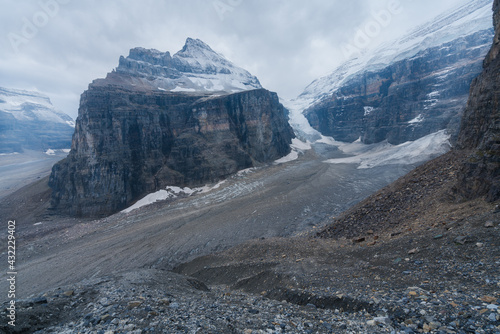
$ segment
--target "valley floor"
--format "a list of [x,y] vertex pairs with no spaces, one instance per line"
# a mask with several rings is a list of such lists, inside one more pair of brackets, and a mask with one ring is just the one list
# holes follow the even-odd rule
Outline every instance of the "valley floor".
[[[376,333],[390,332],[499,333],[500,236],[499,231],[500,212],[493,204],[480,201],[455,203],[430,197],[424,190],[439,178],[438,192],[452,184],[454,168],[449,155],[437,160],[435,168],[452,165],[446,174],[435,174],[436,180],[425,179],[427,165],[361,203],[343,215],[339,213],[408,171],[409,165],[357,170],[355,165],[322,163],[340,154],[332,150],[309,151],[291,163],[260,168],[237,175],[212,192],[177,199],[94,221],[10,211],[9,216],[20,217],[18,227],[17,289],[19,294],[16,328],[2,327],[6,332],[75,333]],[[9,197],[9,201],[43,202],[49,200],[41,182]],[[363,210],[371,204],[374,211],[386,214],[372,215],[377,221],[348,225],[349,217],[363,217]],[[403,197],[408,183],[422,185],[415,198],[409,200]],[[405,213],[404,220],[386,218],[397,209]],[[344,222],[338,230],[324,229],[337,221]],[[0,291],[7,291],[6,277],[2,272]],[[401,196],[402,202],[387,200]],[[436,215],[436,204],[444,215]],[[424,200],[426,211],[419,206]]]
[[51,169],[54,164],[65,157],[68,154],[61,150],[49,151],[50,155],[43,152],[40,152],[27,150],[23,153],[9,154],[0,154],[0,199],[1,199],[13,193],[23,187],[33,182],[50,174]]

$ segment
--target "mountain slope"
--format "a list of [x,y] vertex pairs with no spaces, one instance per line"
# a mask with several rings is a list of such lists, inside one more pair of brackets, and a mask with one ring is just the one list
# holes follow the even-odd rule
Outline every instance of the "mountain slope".
[[42,150],[53,149],[69,148],[71,144],[71,139],[74,129],[74,122],[70,116],[56,110],[48,97],[37,92],[9,89],[0,87],[0,153],[20,152],[24,149]]
[[[500,0],[495,0],[494,6],[496,35],[494,44],[485,62],[485,67],[480,77],[474,82],[460,132],[458,148],[417,168],[405,176],[338,216],[329,218],[326,227],[312,237],[304,236],[288,239],[255,240],[235,247],[227,251],[201,257],[177,267],[176,271],[196,278],[210,285],[225,284],[231,288],[260,294],[270,298],[315,308],[329,308],[355,314],[364,307],[367,327],[362,330],[366,333],[399,332],[404,333],[427,332],[454,332],[497,333],[500,329],[500,316],[498,312],[500,275],[498,250],[500,246],[500,211],[496,194],[499,166],[498,161],[500,128],[498,128],[500,70],[498,57],[500,30]],[[470,195],[467,201],[457,201],[457,191],[461,196],[462,181],[469,182],[465,192]],[[478,161],[471,160],[470,150],[475,150],[478,157],[484,148],[491,149]],[[475,186],[482,183],[490,186],[490,192]]]
[[317,80],[307,87],[294,103],[303,106],[304,113],[312,126],[324,135],[331,136],[337,140],[351,142],[360,138],[365,143],[369,144],[387,140],[392,144],[398,144],[419,138],[446,128],[456,137],[461,113],[467,99],[469,86],[473,78],[480,73],[482,61],[491,44],[492,33],[490,22],[491,0],[474,0],[449,14],[443,15],[411,32],[405,36],[344,64],[328,76]]

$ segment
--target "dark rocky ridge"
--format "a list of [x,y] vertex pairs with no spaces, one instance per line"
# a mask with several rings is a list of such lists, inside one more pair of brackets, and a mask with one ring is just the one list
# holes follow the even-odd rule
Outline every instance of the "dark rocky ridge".
[[391,144],[397,144],[416,139],[440,130],[448,128],[452,134],[456,135],[463,109],[467,100],[471,81],[481,72],[481,64],[491,43],[492,30],[483,30],[471,35],[460,38],[449,43],[422,51],[413,57],[396,62],[380,70],[366,72],[351,79],[332,95],[325,98],[304,112],[312,126],[325,135],[331,136],[340,141],[352,142],[359,138],[367,144],[388,140]]
[[500,199],[500,79],[500,1],[494,0],[494,15],[495,35],[493,45],[484,62],[484,69],[481,75],[472,82],[469,101],[463,117],[457,145],[458,149],[474,151],[461,170],[456,188],[457,193],[467,199],[471,199],[485,195],[488,201],[494,201]]
[[178,93],[147,89],[130,89],[113,85],[116,79],[106,86],[102,80],[97,84],[92,84],[82,96],[72,148],[68,158],[54,166],[49,184],[53,190],[52,205],[58,212],[79,216],[102,216],[111,214],[126,207],[144,195],[170,185],[185,186],[195,186],[217,181],[240,170],[275,160],[289,153],[293,131],[286,120],[285,111],[276,94],[263,89],[219,96]]

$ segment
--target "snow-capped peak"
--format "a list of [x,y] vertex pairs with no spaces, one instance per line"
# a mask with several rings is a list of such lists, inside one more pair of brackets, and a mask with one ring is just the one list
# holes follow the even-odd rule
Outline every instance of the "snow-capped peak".
[[131,84],[145,86],[163,91],[186,92],[225,92],[229,93],[246,90],[262,88],[257,78],[251,75],[248,71],[236,66],[224,57],[213,50],[205,43],[198,39],[188,38],[182,50],[171,56],[169,52],[163,52],[153,49],[133,48],[127,58],[121,57],[119,65],[115,72],[129,75],[132,80]]
[[66,124],[72,127],[75,126],[73,119],[69,116],[56,110],[52,104],[50,98],[38,92],[10,89],[0,87],[0,111],[11,114],[19,121],[33,121],[59,123]]
[[200,40],[188,38],[185,45],[182,50],[178,52],[173,56],[174,62],[178,64],[181,68],[190,70],[194,73],[215,74],[220,73],[227,74],[237,72],[242,72],[241,69],[236,68],[233,64],[214,51],[206,44]]

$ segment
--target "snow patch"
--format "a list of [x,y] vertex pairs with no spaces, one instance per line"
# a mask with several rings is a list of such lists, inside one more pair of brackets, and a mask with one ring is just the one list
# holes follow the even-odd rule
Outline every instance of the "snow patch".
[[293,139],[292,140],[292,144],[290,145],[292,149],[299,151],[304,151],[312,149],[311,144],[309,141],[303,142],[300,140],[296,138],[295,138]]
[[369,106],[365,106],[364,109],[364,116],[368,116],[372,111],[373,113],[374,108]]
[[297,151],[293,150],[288,154],[288,155],[275,161],[275,164],[281,164],[290,162],[298,159],[299,155]]
[[224,180],[212,186],[205,185],[207,186],[192,189],[188,187],[183,188],[175,186],[167,186],[163,191],[163,189],[145,196],[145,197],[138,201],[133,205],[121,211],[123,213],[129,213],[140,208],[150,205],[159,201],[163,201],[168,199],[172,199],[176,198],[180,196],[192,196],[192,195],[205,193],[219,188],[226,181]]
[[179,86],[176,87],[170,91],[175,92],[194,92],[197,90],[193,88],[183,88]]
[[321,135],[321,139],[320,139],[314,142],[316,143],[320,143],[332,146],[338,146],[339,142],[335,141],[335,139],[331,137],[327,136],[325,136]]
[[423,114],[419,114],[417,117],[409,121],[408,120],[408,124],[415,124],[423,122],[425,118],[421,115]]
[[53,156],[57,154],[62,152],[67,154],[72,150],[70,149],[53,149],[49,148],[44,152],[46,155]]
[[258,168],[253,167],[252,168],[248,168],[243,170],[238,171],[236,174],[237,176],[241,176],[249,174],[256,170]]
[[292,150],[288,155],[279,159],[274,162],[276,164],[281,164],[293,161],[298,159],[299,155],[299,152],[301,155],[305,151],[312,149],[311,143],[309,141],[303,142],[297,138],[293,138],[295,139],[292,139],[292,143],[290,146]]
[[387,165],[400,164],[405,165],[418,163],[426,161],[434,157],[444,154],[450,150],[451,146],[449,141],[450,137],[444,129],[411,142],[407,142],[399,145],[391,145],[385,141],[381,143],[368,145],[360,143],[341,144],[338,148],[345,153],[354,155],[351,157],[327,160],[324,162],[335,164],[359,164],[358,169],[364,169],[377,167]]

